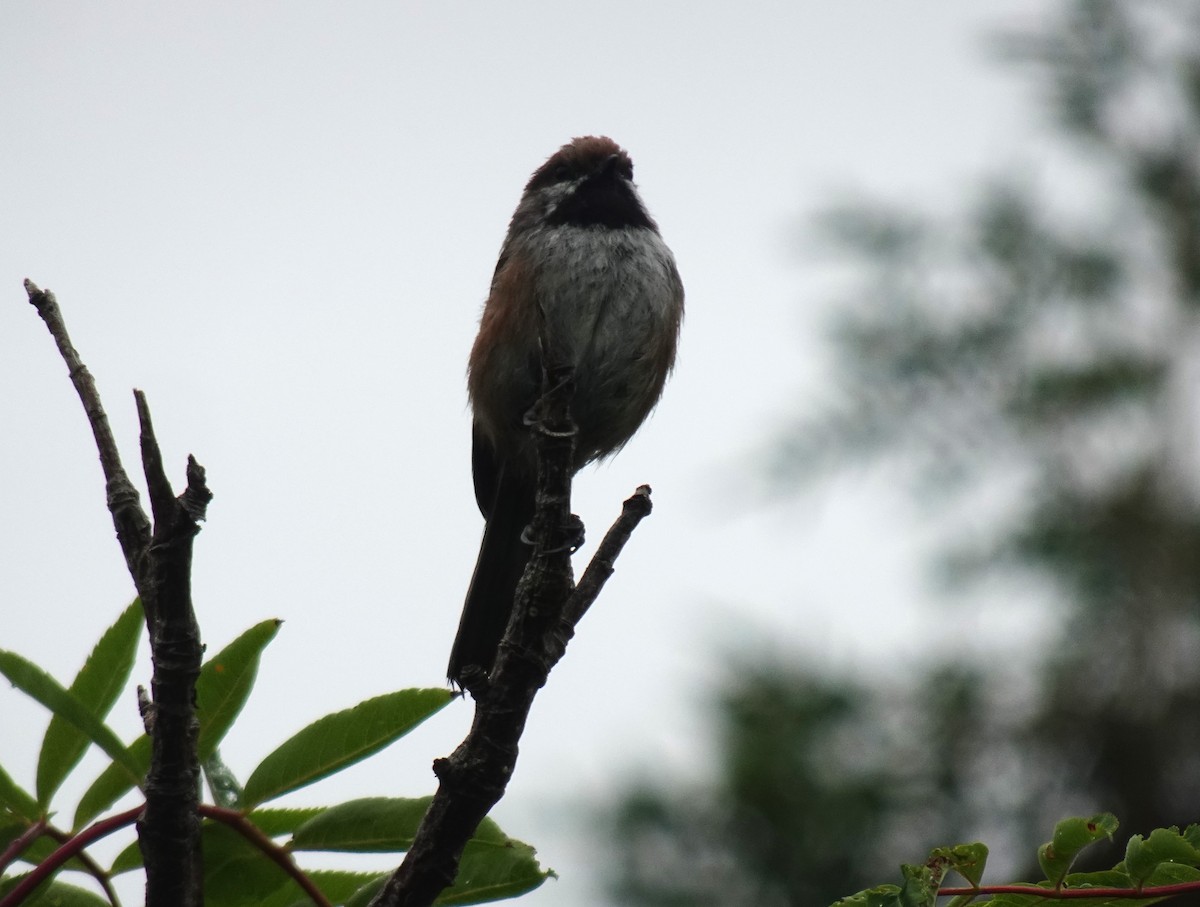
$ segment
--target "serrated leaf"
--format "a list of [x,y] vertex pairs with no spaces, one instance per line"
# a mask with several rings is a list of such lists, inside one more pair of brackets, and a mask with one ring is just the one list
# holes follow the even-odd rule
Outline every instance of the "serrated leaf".
[[[28,832],[30,828],[30,824],[23,821],[12,821],[9,817],[5,817],[5,821],[0,824],[0,854],[5,854],[9,859],[9,863],[21,860],[30,861],[25,859],[24,855],[28,848],[22,848],[9,852],[9,849],[17,839]],[[6,864],[0,862],[0,874],[7,868]]]
[[[55,880],[41,882],[31,895],[21,901],[22,907],[75,907],[109,907],[109,901],[89,891]],[[0,898],[7,894],[21,882],[29,873],[24,873],[0,879]]]
[[[393,852],[407,849],[432,797],[419,798],[365,798],[330,807],[297,829],[289,848],[294,851],[313,850],[353,852]],[[537,887],[552,873],[541,868],[531,847],[507,837],[492,820],[485,818],[464,851],[456,884],[444,893],[436,903],[449,905],[470,904],[513,897]],[[382,884],[382,875],[346,903],[367,903]]]
[[901,889],[893,884],[886,884],[858,892],[840,899],[834,903],[831,907],[899,907]]
[[[1045,907],[1050,903],[1044,895],[1002,894],[991,897],[986,903],[988,907],[1032,907]],[[1030,885],[1031,890],[1051,891],[1050,886],[1046,883],[1036,886]],[[1094,903],[1088,902],[1086,907],[1096,907]]]
[[[344,904],[351,898],[365,885],[379,878],[379,874],[374,872],[355,872],[331,870],[310,870],[305,873],[332,904]],[[289,880],[285,885],[256,905],[256,907],[311,907],[313,901],[294,881]]]
[[[331,807],[297,829],[289,848],[295,851],[313,850],[351,852],[396,852],[408,849],[432,798],[364,798]],[[471,904],[517,896],[539,886],[551,873],[539,867],[533,847],[507,837],[491,819],[485,818],[463,852],[455,885],[443,892],[437,903],[446,905]]]
[[[1126,873],[1111,869],[1095,872],[1070,874],[1064,881],[1062,888],[1074,890],[1093,888],[1133,889],[1132,881]],[[1093,899],[1081,898],[1073,900],[1089,907],[1147,907],[1151,904],[1160,902],[1164,899],[1160,896],[1142,898],[1132,897],[1097,897]],[[987,902],[988,907],[1047,907],[1052,901],[1043,895],[1002,894],[994,896]],[[1037,888],[1046,891],[1050,890],[1049,882],[1042,882]],[[1156,879],[1155,884],[1169,884],[1175,880],[1165,878],[1160,881]]]
[[1103,813],[1090,818],[1074,817],[1062,820],[1056,826],[1052,840],[1039,848],[1038,857],[1041,869],[1052,886],[1060,885],[1080,852],[1087,846],[1104,838],[1111,838],[1119,825],[1113,814]]
[[403,852],[410,847],[417,828],[433,798],[389,798],[377,797],[353,800],[330,807],[297,828],[288,847],[296,851],[387,852]]
[[1143,857],[1144,843],[1143,835],[1132,835],[1127,842],[1125,856],[1123,864],[1132,880],[1140,885],[1145,878],[1152,872],[1158,862],[1151,857]]
[[937,899],[940,879],[936,877],[934,871],[927,865],[902,865],[901,870],[904,880],[899,897],[900,907],[935,907]]
[[1196,824],[1190,824],[1182,833],[1184,838],[1195,847],[1200,848],[1200,825]]
[[114,859],[109,870],[111,875],[117,875],[140,868],[144,865],[143,858],[138,841],[134,840],[119,853]]
[[221,823],[205,822],[201,833],[203,852],[204,878],[204,904],[220,904],[224,907],[256,907],[286,884],[289,877],[278,865],[236,831]]
[[[1108,898],[1104,897],[1071,899],[1070,903],[1078,904],[1082,907],[1148,907],[1153,904],[1161,903],[1165,900],[1164,896],[1149,898],[1123,897]],[[1035,896],[1003,894],[992,898],[985,902],[987,907],[1045,907],[1049,904],[1061,903],[1045,895]]]
[[345,907],[367,907],[382,888],[389,877],[391,873],[382,873],[358,889],[345,903]]
[[[967,844],[938,848],[932,851],[926,865],[930,865],[939,884],[945,876],[946,871],[953,870],[963,877],[973,887],[978,887],[985,869],[988,852],[986,845],[978,842],[971,844]],[[932,866],[936,862],[936,867]]]
[[42,811],[35,799],[27,792],[13,781],[12,777],[0,766],[0,807],[14,815],[32,822],[37,821],[42,815]]
[[322,717],[296,734],[264,759],[246,781],[244,792],[245,805],[254,806],[310,784],[374,754],[408,732],[448,703],[453,695],[445,688],[402,690],[367,700],[351,708]]
[[491,817],[485,816],[476,829],[472,836],[471,840],[501,845],[511,840]]
[[[262,651],[275,636],[282,621],[277,620],[268,620],[251,627],[202,665],[196,687],[199,727],[199,754],[202,761],[209,758],[218,746],[247,700],[256,675]],[[74,828],[80,828],[130,790],[132,786],[118,770],[111,765],[90,786],[81,799],[74,818]],[[128,753],[144,774],[148,770],[151,752],[151,740],[143,734],[129,745]]]
[[1163,862],[1158,865],[1155,870],[1146,881],[1145,887],[1171,885],[1200,881],[1200,868],[1179,863]]
[[214,753],[246,703],[256,678],[262,652],[277,634],[282,622],[276,618],[255,625],[243,633],[203,665],[196,684],[197,712],[200,723],[198,746],[200,759],[205,760]]
[[254,810],[247,815],[247,819],[269,837],[276,837],[294,833],[296,829],[313,818],[325,812],[328,807],[308,807],[304,808],[267,808]]
[[[135,786],[128,780],[128,776],[114,763],[104,770],[83,794],[77,806],[73,821],[73,828],[77,831]],[[143,778],[150,767],[151,744],[149,738],[143,735],[132,742],[127,748],[128,755],[141,769],[141,774]]]
[[946,907],[965,907],[973,902],[978,896],[974,894],[965,894],[953,897],[947,904]]
[[30,827],[29,823],[18,820],[14,821],[12,817],[6,816],[0,822],[0,853],[14,840],[26,831]]
[[113,731],[73,694],[61,686],[53,677],[36,665],[13,652],[0,649],[0,672],[15,686],[84,733],[87,737],[113,759],[114,763],[132,784],[140,783],[141,777],[137,765],[130,757],[125,747]]
[[[106,717],[129,679],[144,619],[140,599],[135,599],[106,631],[94,648],[70,687],[70,692],[99,719]],[[61,716],[54,715],[44,734],[36,772],[36,790],[39,804],[46,810],[62,783],[84,754],[91,741],[81,730]]]
[[464,849],[455,883],[443,891],[435,901],[435,905],[465,905],[516,897],[540,886],[554,872],[542,869],[536,858],[536,851],[531,846],[512,839],[506,839],[504,843],[472,839]]
[[[418,827],[433,798],[427,796],[419,798],[365,798],[353,800],[317,811],[318,815],[298,826],[288,847],[295,851],[386,852],[404,852],[410,847]],[[490,817],[484,817],[472,837],[472,841],[506,847],[512,841]]]
[[90,891],[55,880],[46,885],[41,885],[32,897],[22,902],[23,907],[109,907],[108,900]]
[[[35,866],[44,862],[52,856],[62,846],[62,842],[52,837],[48,834],[42,834],[29,843],[18,857],[22,862]],[[77,856],[72,856],[62,865],[62,869],[72,870],[82,872],[89,872],[88,866]]]
[[[34,866],[40,864],[58,849],[59,843],[44,835],[40,835],[27,843],[19,854],[14,854],[14,858]],[[28,831],[27,827],[21,831]]]
[[241,787],[234,773],[224,762],[218,748],[202,764],[203,775],[215,805],[228,809],[239,810],[241,799]]
[[[234,829],[219,822],[206,822],[202,830],[205,903],[219,904],[223,907],[289,907],[296,902],[311,906],[312,902],[282,868]],[[327,870],[305,872],[332,903],[343,903],[355,892],[375,877],[376,873]]]
[[1141,835],[1134,835],[1128,840],[1124,862],[1125,870],[1139,887],[1145,884],[1162,864],[1177,864],[1193,868],[1200,860],[1200,851],[1180,834],[1177,828],[1159,828],[1151,832],[1149,838],[1143,839]]

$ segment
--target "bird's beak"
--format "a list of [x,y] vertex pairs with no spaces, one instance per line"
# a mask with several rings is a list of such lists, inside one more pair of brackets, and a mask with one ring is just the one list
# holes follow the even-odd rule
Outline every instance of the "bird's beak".
[[606,157],[594,173],[594,177],[603,177],[613,173],[616,165],[620,158],[620,154],[614,153]]

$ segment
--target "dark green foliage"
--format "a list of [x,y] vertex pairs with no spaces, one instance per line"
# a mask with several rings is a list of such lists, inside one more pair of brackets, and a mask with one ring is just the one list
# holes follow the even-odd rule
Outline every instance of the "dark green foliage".
[[981,726],[982,690],[979,677],[969,670],[950,669],[930,675],[915,698],[895,697],[863,683],[825,678],[761,658],[734,663],[717,704],[719,780],[712,788],[670,792],[646,783],[629,792],[612,818],[612,835],[620,850],[613,892],[618,903],[678,905],[751,905],[822,904],[890,873],[897,860],[886,857],[897,845],[918,852],[967,833],[962,818],[947,808],[970,781],[963,768],[983,758],[994,759]]
[[[196,687],[200,731],[199,752],[216,805],[202,806],[205,902],[214,906],[288,907],[313,901],[281,867],[295,852],[396,853],[407,851],[430,799],[371,798],[329,806],[298,808],[264,808],[260,805],[348,768],[388,746],[448,704],[453,696],[447,689],[409,689],[386,694],[315,720],[269,754],[251,771],[244,789],[220,758],[217,745],[231,731],[254,686],[261,656],[279,629],[280,621],[269,620],[252,627],[204,663]],[[141,782],[150,758],[149,739],[144,735],[125,747],[102,720],[126,685],[142,620],[137,601],[108,629],[69,689],[17,654],[0,650],[0,671],[13,685],[45,705],[53,713],[37,768],[40,803],[0,768],[0,897],[65,843],[71,843],[91,820],[98,836],[119,832],[131,838],[134,815],[96,818]],[[507,837],[490,819],[484,821],[466,847],[456,883],[439,898],[438,904],[472,904],[518,895],[540,885],[550,873],[539,865],[531,847]],[[55,878],[61,872],[106,879],[142,868],[142,852],[133,840],[106,869],[71,858],[42,883],[24,904],[106,904],[107,900]],[[113,760],[80,798],[73,831],[54,827],[54,794],[93,743]],[[302,871],[332,904],[366,903],[395,861],[384,858],[377,872]]]
[[[1088,817],[1071,817],[1057,823],[1052,840],[1039,847],[1038,856],[1043,875],[1041,881],[996,885],[982,881],[988,853],[982,843],[935,848],[924,865],[902,866],[903,883],[879,885],[837,901],[833,907],[936,907],[940,891],[954,893],[949,907],[963,907],[979,898],[987,898],[986,903],[1000,907],[1032,907],[1061,902],[1061,895],[1071,894],[1070,902],[1091,907],[1142,907],[1175,895],[1200,892],[1200,826],[1191,825],[1182,832],[1176,827],[1155,829],[1149,836],[1131,836],[1123,859],[1110,869],[1088,872],[1071,871],[1083,852],[1098,842],[1111,839],[1118,826],[1115,816],[1106,813]],[[959,875],[968,884],[957,887],[950,873]]]
[[[967,195],[966,209],[947,218],[869,203],[844,205],[820,218],[821,235],[856,273],[829,334],[836,353],[826,398],[778,437],[768,469],[774,483],[797,486],[849,465],[885,461],[911,469],[913,494],[924,504],[949,503],[943,577],[954,582],[985,578],[1039,583],[1056,603],[1055,617],[1024,664],[980,663],[924,680],[911,654],[883,686],[818,679],[778,666],[731,681],[716,710],[721,756],[710,788],[679,795],[641,786],[624,801],[618,835],[651,829],[658,851],[680,855],[655,873],[639,869],[636,837],[621,841],[628,870],[615,890],[622,904],[729,903],[818,904],[833,890],[869,886],[881,862],[897,863],[932,845],[987,834],[995,856],[1013,865],[1031,852],[1029,841],[1066,814],[1109,811],[1121,816],[1125,835],[1186,826],[1200,814],[1200,1],[1062,0],[1055,20],[1040,34],[1007,36],[998,46],[1039,80],[1061,156],[1046,177],[1001,174]],[[711,889],[687,866],[690,853],[754,896],[688,899]],[[902,887],[854,903],[922,903],[928,880],[916,869]],[[1126,842],[1089,847],[1079,868],[1115,864]],[[1001,507],[976,504],[979,489],[1015,489]],[[932,632],[907,646],[927,657],[939,644]],[[1147,876],[1131,866],[1123,885]],[[1024,895],[991,903],[1032,903]]]

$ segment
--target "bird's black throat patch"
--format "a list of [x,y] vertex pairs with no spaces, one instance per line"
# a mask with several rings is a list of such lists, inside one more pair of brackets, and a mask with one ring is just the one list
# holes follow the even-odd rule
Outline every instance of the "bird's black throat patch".
[[565,198],[549,213],[548,222],[555,225],[600,226],[613,229],[627,227],[654,228],[654,223],[644,209],[629,183],[609,169],[587,179],[579,185],[575,192]]

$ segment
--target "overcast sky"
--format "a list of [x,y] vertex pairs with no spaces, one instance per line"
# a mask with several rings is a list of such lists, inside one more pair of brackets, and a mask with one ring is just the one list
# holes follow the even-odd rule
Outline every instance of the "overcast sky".
[[[132,387],[146,390],[172,478],[181,485],[188,452],[205,464],[215,498],[195,550],[195,605],[210,650],[268,616],[287,620],[264,659],[257,691],[222,751],[242,779],[263,755],[309,720],[394,688],[440,685],[482,526],[472,495],[464,364],[508,219],[530,172],[572,135],[609,134],[630,151],[643,195],[675,253],[688,295],[679,366],[653,419],[613,463],[580,474],[574,503],[595,542],[637,484],[653,485],[655,506],[535,707],[514,780],[495,817],[561,874],[526,903],[582,906],[595,900],[578,798],[602,798],[631,772],[700,774],[708,746],[699,707],[722,671],[729,645],[765,639],[847,668],[902,644],[921,618],[920,535],[868,477],[842,481],[831,495],[767,507],[746,502],[758,450],[781,418],[818,401],[825,369],[819,331],[829,312],[829,270],[803,240],[806,216],[853,191],[950,211],[968,198],[973,178],[1004,164],[1038,165],[1028,84],[985,53],[988,28],[1036,23],[1048,0],[839,0],[784,2],[86,4],[8,0],[0,8],[0,461],[5,519],[0,524],[0,642],[70,680],[96,638],[134,594],[112,531],[94,445],[63,365],[20,285],[24,276],[56,291],[77,347],[96,378],[130,471],[137,471]],[[470,718],[461,701],[392,749],[334,781],[296,793],[293,804],[431,791],[430,760],[454,748]],[[30,787],[45,714],[8,688],[0,690],[0,762]],[[125,738],[139,731],[132,694],[110,719]]]

